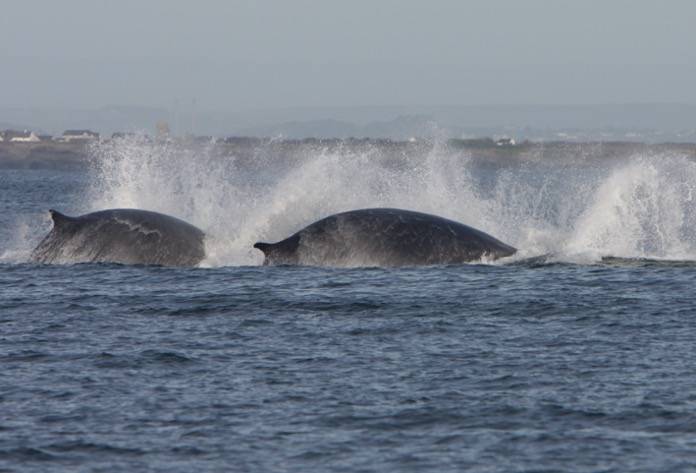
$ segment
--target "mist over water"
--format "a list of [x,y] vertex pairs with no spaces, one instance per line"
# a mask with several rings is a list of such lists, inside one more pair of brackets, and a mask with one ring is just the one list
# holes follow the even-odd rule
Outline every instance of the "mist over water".
[[604,256],[688,260],[696,259],[694,192],[696,180],[696,162],[676,152],[657,155],[637,155],[603,160],[589,154],[586,158],[529,159],[492,163],[438,142],[423,144],[407,153],[376,144],[366,146],[309,144],[283,150],[282,144],[272,142],[255,148],[252,155],[222,156],[214,144],[191,146],[152,142],[136,135],[96,146],[86,199],[91,210],[120,207],[141,208],[171,214],[199,226],[208,234],[206,266],[253,265],[261,263],[262,255],[251,247],[255,241],[279,241],[315,220],[336,212],[368,207],[396,207],[437,214],[479,228],[520,249],[513,261],[546,254],[553,261],[594,262]]

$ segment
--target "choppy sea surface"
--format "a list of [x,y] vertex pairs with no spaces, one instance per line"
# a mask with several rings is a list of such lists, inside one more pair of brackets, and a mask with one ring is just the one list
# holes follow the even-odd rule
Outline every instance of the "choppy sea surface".
[[[377,149],[367,152],[308,149],[304,157],[271,166],[261,149],[254,164],[134,140],[94,148],[94,164],[83,170],[0,170],[0,471],[170,471],[549,471],[694,471],[696,467],[696,238],[692,192],[696,182],[696,162],[678,154],[635,156],[617,161],[565,160],[492,165],[436,146],[421,156],[395,157]],[[519,248],[520,255],[501,262],[425,268],[361,268],[263,267],[252,242],[281,238],[327,213],[369,206],[393,206],[435,213],[476,226]],[[111,207],[135,207],[165,212],[195,223],[210,235],[206,262],[190,269],[105,264],[37,265],[29,261],[30,250],[50,228],[49,207],[74,214]]]

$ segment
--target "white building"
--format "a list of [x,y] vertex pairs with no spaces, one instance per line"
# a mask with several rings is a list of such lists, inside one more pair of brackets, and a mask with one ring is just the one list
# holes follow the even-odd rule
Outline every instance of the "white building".
[[516,141],[512,138],[507,137],[503,137],[495,141],[497,146],[514,146],[516,145]]
[[26,131],[14,133],[12,137],[10,138],[9,142],[23,142],[30,143],[39,142],[40,139],[36,133],[32,131],[33,132]]
[[68,142],[77,141],[87,141],[99,139],[99,133],[94,132],[89,130],[66,130],[62,136],[62,141]]

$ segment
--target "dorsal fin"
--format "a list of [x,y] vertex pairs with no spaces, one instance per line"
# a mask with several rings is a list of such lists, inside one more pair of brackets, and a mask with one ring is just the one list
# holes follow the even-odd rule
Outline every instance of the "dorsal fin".
[[53,209],[50,209],[49,212],[54,223],[54,227],[60,228],[66,225],[74,220],[73,218],[65,215]]
[[268,243],[260,242],[258,242],[254,244],[253,247],[260,250],[265,254],[267,254],[267,249],[268,251],[269,247],[273,246],[272,244]]

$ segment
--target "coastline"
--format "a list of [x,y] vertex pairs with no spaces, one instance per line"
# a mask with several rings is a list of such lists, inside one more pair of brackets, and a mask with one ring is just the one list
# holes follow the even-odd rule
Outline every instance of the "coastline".
[[66,169],[77,168],[84,165],[89,159],[89,144],[81,143],[44,142],[32,143],[14,143],[0,142],[0,169]]
[[[485,160],[495,164],[502,165],[528,160],[540,161],[551,160],[561,161],[582,159],[590,161],[626,158],[636,155],[652,156],[667,153],[678,153],[696,159],[696,143],[659,143],[653,144],[630,142],[527,142],[511,145],[499,145],[489,139],[462,140],[454,139],[439,143],[427,140],[409,141],[396,141],[385,139],[321,139],[285,140],[239,137],[216,141],[209,138],[192,140],[175,139],[162,143],[183,149],[204,150],[222,159],[232,157],[253,160],[261,149],[281,159],[285,154],[297,157],[304,152],[320,151],[327,152],[340,152],[347,149],[353,152],[381,152],[394,157],[413,157],[426,154],[436,147],[446,151],[466,154],[477,160]],[[32,143],[0,142],[0,169],[55,169],[64,170],[79,169],[97,159],[91,151],[92,147],[101,145],[93,142],[44,142]],[[156,142],[145,140],[143,144],[158,146]]]

